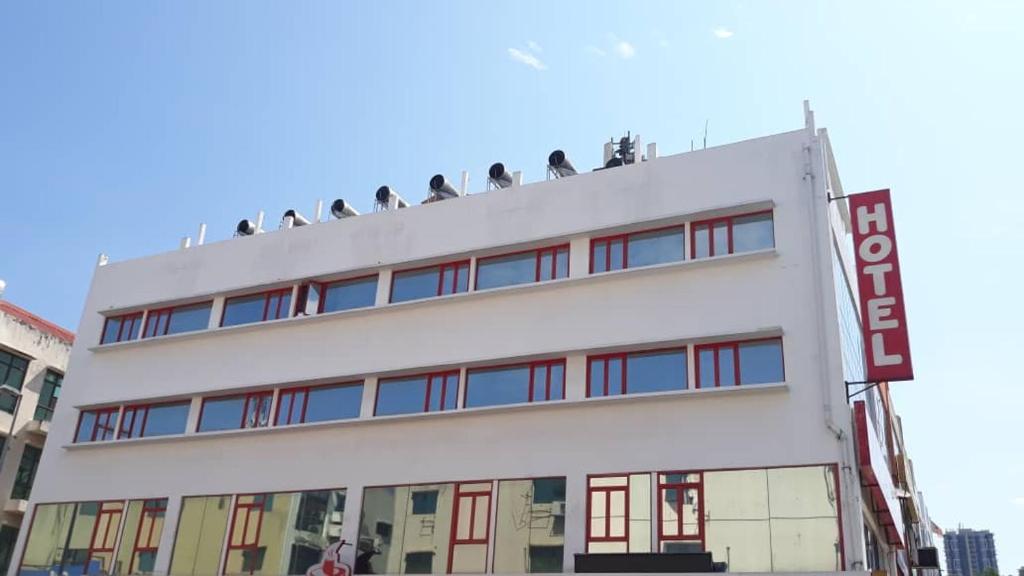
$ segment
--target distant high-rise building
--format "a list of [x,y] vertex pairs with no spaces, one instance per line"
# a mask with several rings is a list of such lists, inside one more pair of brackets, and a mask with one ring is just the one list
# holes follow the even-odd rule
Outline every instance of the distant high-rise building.
[[980,576],[987,571],[993,571],[998,575],[998,567],[993,534],[987,530],[978,531],[962,528],[956,531],[947,531],[944,536],[944,541],[948,576]]

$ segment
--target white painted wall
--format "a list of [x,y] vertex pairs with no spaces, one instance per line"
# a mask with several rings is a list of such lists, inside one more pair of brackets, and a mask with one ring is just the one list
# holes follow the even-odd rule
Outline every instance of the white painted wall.
[[[646,163],[425,205],[221,242],[97,268],[70,363],[74,372],[61,403],[33,495],[33,502],[169,497],[168,521],[157,569],[167,569],[178,501],[182,495],[347,487],[346,538],[354,541],[363,485],[564,475],[568,483],[566,558],[583,550],[584,481],[587,473],[766,466],[843,462],[843,446],[825,426],[824,405],[831,402],[836,429],[850,438],[850,420],[843,389],[836,332],[822,329],[822,290],[831,303],[831,273],[811,248],[818,242],[827,251],[827,217],[822,188],[804,181],[813,128],[660,159]],[[786,387],[564,403],[358,422],[341,425],[69,448],[80,406],[189,395],[331,377],[375,376],[405,370],[483,363],[550,353],[568,353],[567,399],[584,397],[585,353],[604,349],[695,340],[748,333],[782,333],[785,347]],[[313,277],[490,254],[533,244],[572,240],[573,250],[588,246],[585,237],[717,214],[739,206],[775,207],[776,252],[587,278],[580,253],[572,253],[572,280],[485,294],[470,294],[323,318],[295,320],[95,350],[105,313],[158,303],[183,301]],[[844,512],[847,543],[860,529],[859,508]],[[849,476],[843,476],[842,492],[852,494]],[[860,554],[847,546],[848,564]]]

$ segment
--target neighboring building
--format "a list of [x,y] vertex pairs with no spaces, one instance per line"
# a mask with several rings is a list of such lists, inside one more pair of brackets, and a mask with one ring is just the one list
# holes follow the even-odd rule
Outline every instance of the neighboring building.
[[26,512],[43,446],[49,432],[51,419],[60,393],[68,358],[74,338],[72,333],[4,300],[0,300],[0,565],[5,571],[10,562],[16,540]]
[[792,132],[661,158],[653,145],[624,154],[626,165],[577,175],[554,153],[548,170],[561,177],[525,185],[495,174],[500,189],[467,197],[437,182],[429,205],[407,207],[385,188],[378,192],[385,211],[331,221],[291,219],[276,233],[259,233],[259,222],[239,225],[246,236],[129,261],[99,262],[72,355],[74,381],[60,406],[33,498],[34,528],[19,540],[21,573],[306,574],[333,541],[346,540],[340,556],[360,573],[489,573],[572,572],[577,568],[646,561],[737,572],[832,572],[880,569],[909,576],[909,533],[920,519],[887,386],[868,389],[849,402],[845,382],[865,379],[855,287],[850,285],[850,220],[836,170],[828,140],[807,109],[805,126]]
[[945,532],[944,539],[948,576],[980,576],[988,572],[998,575],[998,566],[993,534],[987,530],[978,531],[961,527],[957,530]]

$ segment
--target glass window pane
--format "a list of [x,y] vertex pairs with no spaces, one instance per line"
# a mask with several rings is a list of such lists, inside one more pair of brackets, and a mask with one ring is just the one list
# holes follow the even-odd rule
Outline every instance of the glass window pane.
[[555,278],[567,278],[569,274],[569,248],[561,248],[557,250],[556,259],[556,274]]
[[444,410],[451,410],[456,408],[458,392],[459,373],[453,373],[455,374],[450,374],[445,377],[446,387],[444,406]]
[[245,407],[246,412],[242,427],[245,428],[255,428],[264,427],[269,424],[270,416],[270,408],[272,401],[272,393],[259,393],[249,395],[248,401]]
[[309,397],[306,407],[306,414],[305,423],[355,418],[359,417],[364,386],[360,383],[335,386],[311,388],[309,392]]
[[142,432],[143,437],[159,436],[185,433],[186,425],[191,403],[176,403],[178,404],[158,405],[149,407],[148,414],[145,419],[145,427]]
[[628,519],[629,523],[628,544],[630,553],[638,553],[651,552],[652,523],[651,512],[652,505],[651,496],[651,474],[632,474],[629,478],[629,510]]
[[425,269],[401,272],[396,272],[393,276],[392,290],[390,301],[394,303],[424,298],[436,297],[438,293],[438,287],[440,267],[434,267]]
[[469,264],[467,263],[459,264],[457,269],[456,292],[461,293],[467,292],[469,285]]
[[167,325],[166,333],[170,334],[207,329],[209,324],[211,303],[205,303],[179,307],[174,309]]
[[565,366],[561,363],[550,365],[550,389],[549,400],[555,400],[564,399],[564,386]]
[[334,283],[327,286],[324,296],[323,312],[329,312],[367,307],[371,307],[375,305],[378,281],[378,276],[373,277]]
[[713,238],[712,255],[717,256],[725,255],[730,253],[728,237],[728,223],[725,221],[721,221],[713,224]]
[[607,241],[599,241],[592,244],[592,268],[594,273],[603,272],[607,271]]
[[[527,252],[512,255],[479,260],[477,266],[477,276],[476,289],[481,290],[506,286],[535,282],[537,278],[537,252]],[[550,252],[547,252],[547,268],[543,267],[543,256],[541,269],[542,279],[547,269],[547,276],[549,279],[551,262]]]
[[42,450],[33,446],[26,444],[23,447],[21,458],[16,473],[11,493],[11,499],[18,499],[27,500],[29,499],[40,459]]
[[773,566],[776,571],[839,571],[839,546],[838,503],[832,467],[826,466],[810,466],[767,470],[771,527],[771,541]]
[[628,247],[628,263],[630,268],[679,261],[684,260],[684,232],[682,227],[673,229],[633,234],[629,236]]
[[686,354],[685,350],[674,351],[647,353],[635,353],[627,356],[627,362],[626,373],[628,378],[627,389],[630,394],[639,393],[687,389],[687,377]]
[[276,293],[270,296],[267,310],[266,319],[270,320],[286,318],[290,317],[291,305],[291,290]]
[[693,229],[694,245],[694,258],[702,258],[709,257],[711,254],[709,232],[709,228],[707,224],[700,225],[694,225]]
[[79,425],[75,440],[76,443],[84,442],[88,442],[92,440],[92,436],[96,423],[97,413],[92,411],[84,411],[81,412]]
[[699,369],[698,380],[698,386],[701,388],[711,388],[715,387],[715,358],[714,349],[706,347],[698,349],[698,365]]
[[125,516],[123,529],[113,573],[117,575],[138,574],[150,574],[153,569],[153,561],[157,552],[164,524],[167,499],[152,499],[150,500],[133,500],[129,502]]
[[109,343],[117,341],[118,336],[122,321],[121,318],[108,318],[105,323],[105,328],[101,338],[101,344]]
[[[359,574],[444,573],[447,569],[453,507],[454,484],[427,485],[368,488],[364,490],[359,530],[359,546],[354,572]],[[422,498],[413,495],[433,491],[433,512],[421,506],[414,511],[414,502],[423,502]]]
[[553,276],[554,269],[553,268],[553,261],[555,257],[555,251],[551,250],[544,250],[539,253],[539,261],[537,264],[537,281],[545,281],[553,279],[558,276]]
[[169,573],[175,575],[208,576],[217,573],[220,564],[222,547],[226,536],[231,504],[231,496],[209,496],[205,497],[183,497],[173,549]]
[[529,402],[529,382],[530,370],[528,366],[517,366],[513,367],[477,370],[470,370],[467,374],[466,407],[477,407]]
[[65,558],[63,553],[77,505],[73,502],[63,504],[36,504],[31,524],[31,528],[25,545],[23,558],[18,574],[26,576],[42,574],[47,574],[53,571],[60,573]]
[[417,376],[413,377],[380,380],[378,386],[375,415],[389,415],[424,412],[426,397],[427,376]]
[[198,430],[200,432],[223,430],[231,430],[240,428],[242,423],[243,410],[245,406],[245,396],[240,396],[211,399],[204,400]]
[[608,359],[607,363],[608,377],[608,395],[620,395],[625,393],[623,375],[623,363],[621,357],[613,357]]
[[756,215],[733,218],[733,247],[735,253],[766,249],[774,247],[773,214]]
[[602,359],[593,359],[588,362],[590,367],[589,374],[589,396],[592,397],[604,396],[605,361]]
[[746,343],[740,343],[739,348],[740,377],[742,385],[769,383],[779,383],[784,381],[782,350],[781,339]]
[[731,346],[723,346],[718,348],[718,364],[719,386],[732,386],[736,384],[736,367],[734,353],[734,348]]
[[257,294],[250,296],[226,299],[224,307],[224,312],[221,326],[230,326],[264,321],[264,312],[268,307],[267,298],[267,294]]
[[617,270],[622,269],[624,265],[623,258],[624,247],[622,239],[612,240],[609,244],[610,256],[610,263],[609,270]]

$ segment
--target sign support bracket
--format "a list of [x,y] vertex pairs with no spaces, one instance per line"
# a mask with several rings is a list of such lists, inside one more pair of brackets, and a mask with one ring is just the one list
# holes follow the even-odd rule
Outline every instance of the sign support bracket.
[[[845,381],[847,393],[847,400],[849,400],[860,394],[864,393],[873,388],[877,387],[882,382],[878,381]],[[871,384],[855,392],[851,393],[849,391],[850,386],[859,385],[863,385],[866,384]]]

